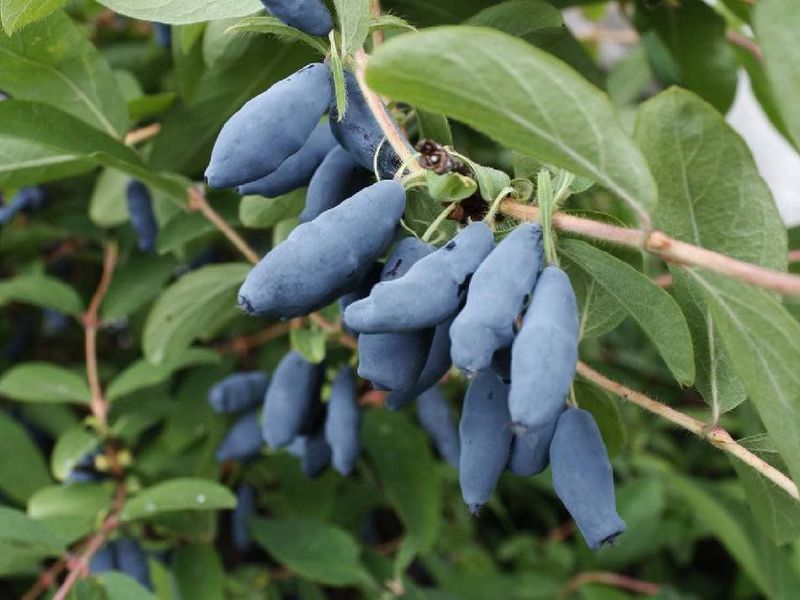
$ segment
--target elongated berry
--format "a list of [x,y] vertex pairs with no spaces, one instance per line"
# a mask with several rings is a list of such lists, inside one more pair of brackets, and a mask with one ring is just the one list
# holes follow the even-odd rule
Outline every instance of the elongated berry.
[[463,498],[472,513],[476,514],[489,499],[508,461],[512,439],[508,409],[508,386],[500,381],[489,369],[477,373],[470,384],[464,401],[459,429],[461,448],[459,467],[459,476]]
[[151,253],[155,251],[156,239],[158,231],[158,227],[153,210],[152,198],[148,189],[141,181],[132,179],[127,183],[126,196],[131,225],[137,235],[139,251]]
[[417,400],[417,415],[421,424],[431,437],[440,455],[454,468],[459,468],[460,454],[460,441],[452,411],[438,386],[434,385],[419,396]]
[[308,314],[328,304],[340,296],[357,288],[376,260],[390,243],[405,206],[405,194],[402,185],[394,181],[380,181],[361,191],[338,206],[323,213],[311,222],[302,224],[293,230],[287,239],[267,254],[248,275],[239,292],[239,303],[247,313],[287,318]]
[[315,478],[321,475],[330,463],[332,455],[332,450],[325,438],[324,432],[321,430],[308,436],[305,451],[302,458],[302,469],[304,474],[310,478]]
[[110,544],[106,542],[92,557],[89,564],[89,570],[92,574],[108,572],[115,569],[115,562],[113,550]]
[[520,477],[529,477],[540,473],[546,469],[549,463],[549,452],[557,421],[555,419],[548,427],[529,433],[520,433],[514,435],[508,466],[508,470]]
[[625,524],[617,513],[612,468],[598,427],[591,413],[584,410],[569,408],[562,413],[558,420],[550,449],[550,459],[554,489],[574,520],[589,547],[594,551],[612,541],[625,530]]
[[172,30],[170,25],[168,24],[157,22],[152,22],[156,45],[162,48],[169,49],[172,44]]
[[[338,302],[340,314],[343,314],[349,305],[369,295],[372,288],[379,281],[384,264],[377,260],[367,271],[358,285],[354,290],[343,295],[339,298]],[[358,337],[358,333],[348,328],[346,324],[342,320],[342,327],[350,336]]]
[[512,346],[511,379],[511,390],[509,400],[509,410],[517,432],[530,432],[549,427],[563,409],[575,373],[578,356],[579,328],[577,304],[574,292],[566,273],[557,267],[549,266],[542,273],[535,289],[532,302],[525,315],[522,326]]
[[132,538],[123,537],[116,540],[111,543],[115,558],[116,568],[134,579],[147,589],[151,589],[152,586],[150,576],[149,567],[146,554],[137,540]]
[[44,205],[46,201],[46,194],[44,188],[40,186],[30,186],[21,189],[14,195],[8,203],[4,205],[0,205],[0,224],[5,224],[11,222],[15,216],[21,212],[31,213],[41,209]]
[[453,364],[466,371],[472,372],[488,367],[496,351],[511,345],[515,334],[515,321],[523,312],[533,293],[541,266],[542,258],[542,239],[541,228],[534,224],[522,224],[500,242],[478,267],[470,281],[465,305],[455,320],[451,329]]
[[[377,388],[386,390],[409,389],[415,385],[426,363],[430,350],[434,329],[428,328],[420,330],[397,333],[380,333],[360,335],[358,339],[359,364],[358,371],[359,376],[372,382]],[[381,281],[391,281],[404,276],[414,264],[435,251],[433,247],[413,237],[408,237],[399,242],[384,266],[381,275]]]
[[356,163],[345,149],[337,145],[328,153],[311,178],[306,196],[306,204],[299,217],[302,224],[311,221],[327,210],[337,206],[347,199],[374,182],[374,178],[370,172],[364,170]]
[[209,392],[208,401],[214,411],[220,413],[232,413],[256,407],[262,402],[269,383],[269,377],[266,373],[258,371],[234,373],[213,386]]
[[237,502],[231,516],[231,530],[234,546],[240,553],[245,553],[250,549],[252,542],[249,527],[250,521],[257,511],[257,494],[255,488],[250,484],[243,482],[238,486],[236,494]]
[[360,450],[360,438],[359,434],[361,418],[358,402],[357,388],[354,374],[350,368],[344,367],[339,372],[333,382],[324,426],[324,438],[332,452],[332,464],[339,473],[346,476],[351,472],[357,461]]
[[286,194],[301,187],[308,185],[326,155],[337,146],[336,140],[332,135],[327,122],[320,122],[300,149],[285,160],[275,171],[264,177],[255,181],[239,186],[238,191],[241,195],[261,195],[265,197],[272,198]]
[[257,411],[252,411],[245,414],[236,421],[217,450],[215,455],[217,462],[224,462],[230,460],[247,460],[258,455],[263,444]]
[[311,35],[320,36],[327,36],[334,26],[332,16],[322,0],[261,0],[269,12],[284,23]]
[[280,362],[273,376],[265,396],[263,415],[263,438],[271,449],[287,446],[306,427],[314,412],[314,405],[318,403],[323,370],[322,366],[309,363],[297,351],[290,351]]
[[331,98],[330,76],[328,67],[321,63],[313,63],[274,85],[264,92],[249,101],[225,123],[215,143],[205,176],[209,186],[213,188],[234,187],[261,179],[277,170],[282,163],[301,149],[326,111]]
[[350,328],[361,333],[399,332],[433,327],[447,320],[457,312],[463,300],[471,276],[494,246],[492,233],[486,224],[480,222],[469,225],[443,247],[420,260],[401,278],[380,283],[374,287],[370,296],[349,306],[343,317]]

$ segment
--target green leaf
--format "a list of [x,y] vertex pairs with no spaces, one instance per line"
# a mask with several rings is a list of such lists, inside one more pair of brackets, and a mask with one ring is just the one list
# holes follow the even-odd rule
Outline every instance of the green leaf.
[[84,377],[78,375],[72,371],[49,363],[37,362],[27,362],[14,367],[5,372],[0,380],[0,394],[14,400],[25,402],[64,403],[74,402],[84,404],[89,404],[90,392]]
[[435,141],[441,145],[452,146],[453,142],[452,133],[447,118],[443,115],[422,110],[417,108],[416,114],[418,125],[420,129],[420,139],[427,139]]
[[[201,237],[218,231],[215,225],[200,213],[187,213],[180,211],[167,221],[159,231],[157,242],[157,250],[159,254],[165,254],[182,248],[185,244]],[[237,207],[235,202],[225,202],[214,207],[223,219],[231,225],[236,226]]]
[[774,92],[774,97],[795,147],[800,148],[800,107],[796,101],[797,91],[800,87],[800,46],[797,42],[797,33],[800,28],[800,13],[795,2],[791,0],[760,0],[753,11],[753,23],[758,40],[763,52],[766,71]]
[[[786,233],[768,188],[761,178],[745,143],[713,108],[689,92],[673,89],[662,93],[642,105],[638,115],[635,135],[656,179],[659,190],[659,201],[654,216],[654,224],[672,237],[749,262],[780,270],[786,269]],[[698,378],[696,385],[706,401],[723,412],[732,409],[745,399],[745,391],[733,372],[732,366],[716,330],[708,317],[708,309],[702,293],[678,267],[672,267],[676,298],[687,317],[693,337]]]
[[626,431],[621,420],[617,401],[609,395],[606,391],[582,381],[575,381],[573,387],[578,405],[582,409],[590,411],[597,422],[610,457],[616,457],[622,450],[626,440]]
[[239,204],[239,219],[245,227],[264,229],[270,228],[279,222],[285,219],[299,216],[303,209],[306,192],[306,188],[302,188],[272,199],[256,196],[245,196]]
[[290,341],[292,349],[300,353],[305,359],[313,364],[319,364],[325,359],[326,353],[326,333],[318,328],[298,328],[290,330]]
[[[104,57],[87,38],[84,32],[63,12],[58,12],[45,20],[30,26],[18,34],[8,37],[0,33],[0,88],[15,99],[42,102],[69,113],[114,138],[120,139],[127,129],[128,115],[126,104],[110,68]],[[8,4],[5,0],[0,9],[5,11]],[[41,6],[42,2],[32,2],[29,6]],[[4,15],[4,26],[8,26]]]
[[468,27],[444,27],[395,37],[379,48],[371,58],[367,72],[368,83],[377,92],[462,121],[511,148],[597,182],[632,206],[644,221],[656,202],[656,188],[644,160],[623,129],[607,97],[561,61],[513,37],[487,29]]
[[442,495],[440,469],[430,453],[429,445],[420,429],[412,425],[404,413],[381,411],[368,411],[365,416],[362,437],[366,452],[375,466],[388,498],[406,528],[409,537],[414,539],[420,552],[424,552],[431,548],[437,537],[441,521]]
[[226,30],[232,34],[241,32],[250,33],[271,34],[286,42],[300,41],[306,44],[324,56],[328,53],[328,47],[317,37],[303,32],[282,22],[277,18],[269,16],[258,16],[254,17],[248,17],[243,19]]
[[456,202],[470,197],[477,191],[478,187],[477,182],[473,179],[456,172],[451,172],[440,175],[431,170],[426,170],[425,173],[427,189],[429,194],[433,200],[440,201]]
[[113,496],[113,484],[109,483],[88,483],[53,485],[43,488],[32,496],[27,508],[28,515],[62,537],[66,542],[71,542],[93,531],[102,517],[111,507]]
[[619,302],[636,321],[657,349],[677,380],[686,386],[694,381],[695,371],[691,336],[685,319],[674,299],[650,279],[623,261],[583,241],[564,239],[559,245],[559,250],[592,276],[599,285]]
[[189,346],[192,340],[208,332],[208,319],[218,314],[219,310],[236,305],[236,292],[252,266],[241,263],[228,263],[208,266],[186,274],[168,288],[156,301],[147,318],[144,328],[142,344],[145,356],[150,362],[161,363]]
[[10,35],[28,25],[46,17],[66,4],[68,0],[39,0],[35,3],[28,0],[0,0],[0,19],[7,34]]
[[415,27],[403,19],[394,15],[381,15],[379,16],[372,16],[370,23],[369,32],[392,30],[416,30]]
[[341,51],[343,56],[352,54],[361,48],[369,33],[371,21],[370,0],[333,0],[336,11],[341,39]]
[[697,269],[687,271],[702,291],[728,352],[735,371],[753,402],[770,437],[786,463],[793,479],[800,482],[800,371],[797,367],[800,362],[800,325],[773,296],[764,291],[724,277]]
[[565,256],[561,266],[569,275],[577,299],[581,320],[581,339],[601,336],[613,330],[620,325],[627,315],[627,310],[614,297],[598,284],[594,277]]
[[0,305],[13,301],[40,306],[46,308],[50,308],[69,315],[78,316],[83,312],[83,301],[73,288],[56,278],[45,275],[20,275],[0,282]]
[[20,511],[0,506],[0,576],[21,572],[28,572],[36,568],[36,563],[47,557],[60,555],[65,549],[60,540],[43,526],[30,518]]
[[191,544],[177,549],[174,555],[173,564],[174,580],[181,598],[197,600],[216,600],[224,597],[225,572],[221,560],[213,546],[209,544]]
[[156,385],[166,380],[176,372],[190,366],[214,364],[219,362],[221,358],[218,353],[211,349],[195,348],[190,348],[179,354],[172,355],[162,363],[154,364],[143,358],[133,363],[116,377],[108,386],[107,395],[108,400],[113,401],[138,390]]
[[264,8],[258,0],[193,0],[188,2],[184,0],[101,0],[100,3],[123,15],[139,19],[174,24],[186,24],[235,17],[242,17],[256,12]]
[[640,30],[653,30],[669,52],[677,69],[677,82],[702,97],[723,114],[731,107],[736,91],[738,65],[725,37],[726,25],[722,18],[709,6],[701,0],[684,0],[679,4],[662,3],[658,6],[643,6],[641,2],[636,14],[637,24]]
[[46,463],[41,451],[23,425],[5,413],[0,413],[0,455],[7,459],[0,461],[0,491],[6,497],[19,504],[24,505],[33,493],[37,490],[49,484],[51,480]]
[[129,258],[116,272],[101,306],[101,315],[103,321],[118,319],[126,316],[130,316],[158,296],[173,274],[176,264],[173,258],[169,256],[164,257],[145,255],[137,255]]
[[[107,595],[107,600],[156,600],[156,596],[130,576],[120,572],[114,571],[110,571],[96,575],[97,580],[102,586]],[[199,579],[205,583],[209,581],[203,577]],[[206,578],[209,574],[207,571],[203,573]],[[200,596],[188,596],[190,597],[200,599]]]
[[130,178],[127,174],[116,169],[106,168],[101,171],[96,180],[89,206],[89,218],[100,227],[113,227],[124,223],[130,220],[126,200],[126,186]]
[[368,577],[359,562],[359,547],[346,531],[320,522],[307,519],[272,519],[254,518],[252,522],[251,529],[254,540],[265,549],[279,562],[302,577],[331,586],[342,586],[361,583]]
[[92,453],[100,443],[96,433],[81,424],[64,432],[57,440],[51,456],[51,469],[54,476],[57,480],[62,481],[68,477],[76,465],[88,454]]
[[215,481],[193,478],[177,478],[154,485],[142,491],[127,502],[121,514],[121,520],[128,521],[151,517],[162,513],[189,510],[199,510],[203,511],[234,508],[236,504],[236,498],[228,489]]

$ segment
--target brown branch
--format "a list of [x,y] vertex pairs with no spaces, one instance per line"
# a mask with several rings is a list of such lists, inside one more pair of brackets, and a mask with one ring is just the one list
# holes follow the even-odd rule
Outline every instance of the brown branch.
[[133,146],[151,139],[160,133],[161,129],[161,125],[158,123],[153,123],[153,124],[132,130],[126,134],[124,142],[129,146]]
[[664,274],[657,277],[653,280],[659,287],[666,288],[670,287],[674,284],[673,278],[671,274]]
[[800,250],[790,250],[788,256],[788,261],[789,263],[793,263],[800,262]]
[[253,334],[236,338],[222,345],[218,346],[217,350],[222,354],[232,354],[243,355],[252,349],[263,345],[275,339],[283,336],[289,333],[293,326],[291,322],[285,322],[272,325],[264,329]]
[[259,256],[247,243],[210,205],[207,200],[202,188],[199,186],[192,186],[187,189],[189,201],[189,209],[193,211],[199,211],[243,254],[250,263],[257,264],[259,260]]
[[315,324],[326,333],[337,336],[340,343],[344,346],[354,350],[358,348],[357,340],[342,330],[341,323],[331,323],[319,313],[311,313],[308,317],[309,321]]
[[99,326],[99,308],[111,282],[117,261],[117,243],[112,241],[106,244],[104,253],[103,268],[101,279],[87,309],[82,318],[85,336],[85,354],[87,378],[91,394],[90,408],[101,430],[105,433],[108,425],[107,421],[108,405],[103,393],[98,372],[96,339]]
[[[556,228],[589,237],[648,251],[673,264],[691,267],[702,267],[746,283],[787,295],[800,296],[800,276],[770,269],[735,259],[720,253],[671,238],[661,231],[654,230],[647,234],[641,230],[621,227],[565,214],[560,213],[553,215],[552,222]],[[539,208],[505,199],[501,205],[501,212],[520,220],[539,221]]]
[[597,583],[615,587],[639,594],[651,596],[657,595],[660,591],[660,587],[656,584],[640,580],[620,574],[611,572],[596,571],[594,572],[585,572],[577,574],[566,583],[559,596],[560,600],[565,600],[570,597],[584,585],[593,583]]
[[42,594],[54,586],[61,574],[65,569],[69,560],[71,557],[67,556],[61,558],[47,569],[41,572],[35,583],[21,598],[21,600],[36,600]]
[[740,47],[749,52],[760,61],[763,61],[763,53],[759,45],[751,38],[735,30],[726,30],[726,38],[728,42]]
[[[384,35],[383,31],[379,30],[375,30],[372,35],[373,48],[376,48],[381,45],[384,41]],[[382,12],[380,0],[371,0],[371,15],[374,17],[379,17]]]
[[755,470],[781,488],[794,499],[800,501],[800,493],[794,482],[786,475],[736,442],[726,430],[716,425],[709,429],[705,423],[646,396],[606,377],[580,361],[577,368],[578,374],[603,389],[691,432],[704,439],[714,446],[730,454]]

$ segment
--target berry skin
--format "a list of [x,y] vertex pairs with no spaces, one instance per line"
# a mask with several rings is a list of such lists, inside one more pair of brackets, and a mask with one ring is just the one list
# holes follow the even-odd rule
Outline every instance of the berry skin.
[[10,201],[5,205],[0,205],[0,224],[6,224],[12,221],[20,212],[31,213],[41,209],[44,205],[46,201],[46,194],[44,189],[40,186],[31,186],[20,189]]
[[426,390],[441,380],[451,366],[451,350],[449,330],[452,323],[452,318],[435,328],[430,351],[424,367],[415,386],[406,390],[394,390],[389,393],[385,402],[386,407],[391,410],[400,410]]
[[306,204],[299,217],[301,224],[311,221],[324,212],[336,206],[374,182],[371,172],[366,171],[356,164],[348,152],[340,146],[336,145],[327,155],[311,178],[306,197]]
[[323,366],[309,363],[298,352],[290,351],[280,362],[274,373],[265,397],[262,421],[262,435],[269,447],[273,449],[285,446],[301,433],[311,419],[315,406],[319,401],[320,388],[322,382]]
[[574,292],[566,273],[557,267],[549,266],[542,272],[534,292],[533,300],[525,315],[522,326],[512,346],[511,379],[511,390],[509,398],[509,408],[516,432],[532,432],[549,427],[563,410],[575,372],[578,358],[579,324],[577,304]]
[[322,474],[326,467],[330,464],[332,452],[331,448],[327,442],[323,431],[318,431],[317,433],[307,436],[304,450],[301,461],[301,468],[305,476],[312,479]]
[[508,470],[520,477],[529,477],[543,472],[549,464],[549,452],[557,421],[554,420],[549,427],[527,434],[522,433],[514,435],[508,466]]
[[239,186],[238,191],[240,195],[259,195],[270,198],[277,197],[309,184],[315,172],[329,152],[337,146],[327,123],[321,121],[312,132],[308,139],[298,151],[287,158],[276,170],[265,177]]
[[[343,314],[348,306],[354,302],[368,296],[372,288],[379,281],[383,267],[383,263],[376,261],[368,271],[354,291],[342,295],[338,300],[339,310],[340,314]],[[354,337],[358,337],[358,332],[351,331],[342,320],[342,327],[348,334]]]
[[587,411],[568,407],[559,417],[550,449],[550,459],[554,489],[574,520],[590,549],[597,550],[625,531],[625,524],[616,512],[613,472],[599,429],[592,415]]
[[334,27],[332,16],[322,0],[262,0],[262,3],[272,15],[284,23],[311,35],[326,37]]
[[534,290],[542,262],[542,235],[540,226],[532,224],[524,224],[519,226],[499,243],[476,270],[470,282],[465,305],[454,322],[451,331],[453,364],[468,372],[474,372],[489,366],[496,351],[511,345],[514,339],[516,318],[522,314]]
[[324,428],[324,438],[331,450],[333,467],[342,475],[349,475],[356,464],[360,450],[359,432],[361,415],[358,405],[357,391],[355,378],[351,369],[346,367],[340,370],[333,382],[329,401],[327,407],[327,413]]
[[[433,334],[432,327],[422,330],[399,333],[362,334],[358,339],[359,364],[358,371],[359,376],[372,382],[375,387],[386,390],[409,389],[415,385],[426,363],[430,350]],[[381,281],[390,281],[403,277],[416,262],[434,252],[435,248],[413,237],[408,237],[399,242],[382,270]]]
[[172,42],[172,30],[170,25],[163,23],[153,22],[153,30],[157,47],[168,49],[171,48]]
[[335,101],[331,101],[329,122],[333,134],[341,146],[345,148],[360,166],[372,173],[375,169],[375,153],[379,152],[377,163],[378,173],[382,179],[392,179],[402,163],[396,153],[386,139],[382,130],[371,111],[354,75],[350,71],[345,71],[345,79],[347,98],[347,106],[343,120],[339,121]]
[[330,76],[328,67],[321,63],[313,63],[274,85],[264,92],[249,101],[225,123],[215,143],[205,175],[208,185],[213,188],[234,187],[261,179],[274,172],[289,158],[301,149],[327,109],[331,96]]
[[110,571],[115,569],[115,563],[114,554],[110,545],[107,543],[100,548],[92,557],[89,564],[89,573],[96,574]]
[[257,496],[255,488],[247,483],[241,483],[238,487],[236,492],[237,502],[231,517],[231,530],[234,547],[241,553],[246,553],[250,548],[252,544],[249,528],[249,523],[252,517],[257,511]]
[[454,468],[458,468],[460,459],[460,442],[452,411],[447,403],[438,386],[433,386],[421,394],[417,401],[417,413],[418,419],[423,427],[432,438],[440,455]]
[[500,381],[489,369],[477,373],[467,391],[463,406],[459,430],[461,449],[459,472],[462,495],[472,514],[477,514],[482,506],[488,501],[508,461],[513,436],[510,426],[507,400],[508,396],[508,386]]
[[343,294],[355,290],[391,241],[405,206],[405,195],[402,185],[394,181],[380,181],[361,191],[338,206],[323,213],[311,222],[302,224],[293,230],[287,240],[275,247],[251,270],[239,292],[239,304],[247,313],[284,318],[289,318],[307,314],[325,306]]
[[231,460],[247,460],[255,456],[259,453],[263,443],[260,426],[258,420],[257,411],[251,411],[239,418],[233,425],[216,452],[215,457],[219,463]]
[[138,541],[132,538],[120,538],[110,543],[115,557],[116,568],[134,579],[147,589],[151,589],[152,587],[146,554],[140,545]]
[[422,329],[435,326],[447,320],[457,312],[465,294],[470,277],[494,246],[492,233],[486,224],[480,222],[470,224],[442,248],[420,260],[401,278],[380,283],[374,287],[369,297],[354,303],[347,308],[344,318],[349,328],[362,333],[399,332]]
[[213,410],[218,413],[233,413],[256,407],[262,402],[269,383],[269,377],[266,373],[255,371],[235,373],[225,378],[210,389],[208,397],[208,401]]
[[140,251],[150,253],[155,251],[158,228],[153,211],[151,196],[146,186],[140,181],[132,179],[127,183],[126,195],[131,225],[138,237],[138,247]]

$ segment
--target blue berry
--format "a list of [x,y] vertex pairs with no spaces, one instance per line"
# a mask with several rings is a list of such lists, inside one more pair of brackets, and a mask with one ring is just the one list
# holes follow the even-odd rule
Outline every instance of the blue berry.
[[284,23],[311,35],[320,36],[327,36],[334,27],[332,16],[322,0],[261,0],[269,12]]
[[111,543],[115,558],[116,568],[134,579],[144,587],[148,589],[152,588],[147,557],[138,541],[132,538],[123,538],[118,539]]
[[225,378],[210,389],[208,399],[209,403],[214,411],[220,413],[232,413],[256,407],[262,402],[269,383],[269,377],[265,372],[255,371],[235,373]]
[[374,182],[371,172],[366,171],[357,165],[345,149],[337,145],[325,157],[311,179],[307,193],[305,206],[299,217],[302,224],[311,221],[324,212],[336,206]]
[[230,460],[247,460],[258,455],[263,444],[257,411],[251,411],[238,419],[232,427],[217,450],[215,457],[218,462],[224,462]]
[[417,415],[421,424],[431,437],[440,455],[454,468],[459,468],[460,454],[460,442],[452,411],[437,385],[435,385],[422,393],[417,400]]
[[358,398],[355,378],[350,368],[344,367],[339,372],[333,382],[324,427],[324,437],[332,452],[332,462],[335,469],[342,475],[349,475],[356,463],[360,450],[359,432],[361,415],[358,405]]
[[236,550],[242,553],[246,553],[250,548],[252,544],[249,528],[250,519],[257,513],[257,496],[255,488],[247,483],[242,483],[238,486],[236,494],[237,503],[231,517],[231,530],[234,546]]
[[131,225],[137,235],[138,241],[138,248],[143,252],[151,253],[155,251],[158,228],[153,211],[152,200],[149,190],[141,181],[131,179],[128,183],[126,193],[127,203]]

